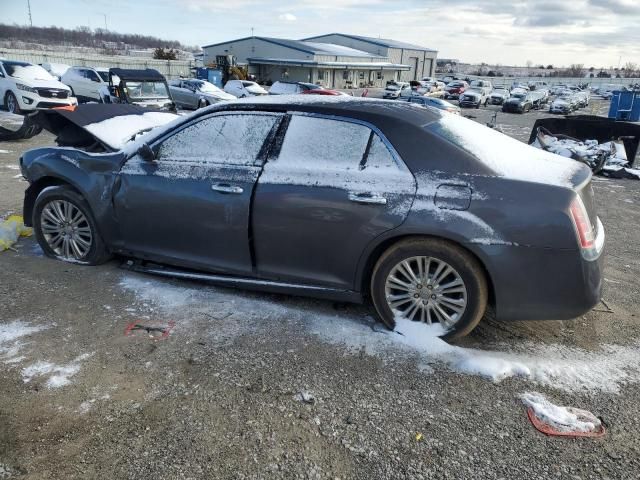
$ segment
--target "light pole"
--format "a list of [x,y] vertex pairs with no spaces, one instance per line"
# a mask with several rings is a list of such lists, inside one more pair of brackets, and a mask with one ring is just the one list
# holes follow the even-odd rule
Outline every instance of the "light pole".
[[30,0],[27,0],[28,7],[28,11],[30,26],[33,27],[32,17],[30,4]]

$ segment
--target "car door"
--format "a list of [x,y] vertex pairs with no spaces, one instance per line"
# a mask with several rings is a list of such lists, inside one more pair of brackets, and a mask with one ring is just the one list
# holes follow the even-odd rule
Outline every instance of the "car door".
[[170,84],[170,92],[173,99],[176,104],[180,107],[189,107],[187,102],[185,89],[183,87],[183,81],[172,81]]
[[86,96],[91,99],[95,100],[99,99],[99,88],[101,87],[102,83],[101,79],[98,74],[94,70],[90,69],[85,69],[86,87]]
[[285,136],[278,139],[279,151],[270,155],[256,188],[252,213],[252,226],[256,264],[259,275],[270,279],[353,290],[357,266],[363,252],[377,236],[400,225],[404,220],[411,206],[416,188],[414,177],[381,134],[370,126],[343,118],[301,114],[292,114]]
[[5,73],[3,64],[0,61],[0,105],[4,106],[4,101],[6,93],[9,88],[9,82],[7,78],[7,74]]
[[118,175],[114,189],[113,201],[119,227],[119,242],[121,250],[145,258],[159,259],[165,262],[224,273],[247,274],[253,270],[249,245],[249,222],[252,193],[263,164],[269,139],[273,137],[283,115],[246,112],[213,114],[195,119],[150,145],[157,152],[155,161],[145,161],[138,154],[127,161]]
[[184,81],[182,85],[184,87],[185,97],[190,108],[196,109],[198,106],[199,97],[197,92],[196,85],[192,82]]

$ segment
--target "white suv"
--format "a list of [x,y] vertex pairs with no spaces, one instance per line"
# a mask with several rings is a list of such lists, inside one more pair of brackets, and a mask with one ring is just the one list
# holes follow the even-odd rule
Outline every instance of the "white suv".
[[69,87],[58,81],[42,67],[25,62],[6,60],[0,60],[0,96],[6,109],[12,113],[20,113],[24,111],[34,111],[38,109],[76,105],[78,100],[73,96]]
[[102,87],[107,86],[109,81],[109,72],[107,68],[98,68],[74,66],[68,69],[61,77],[61,82],[68,86],[72,89],[73,94],[77,97],[79,101],[100,101],[101,97],[99,93]]

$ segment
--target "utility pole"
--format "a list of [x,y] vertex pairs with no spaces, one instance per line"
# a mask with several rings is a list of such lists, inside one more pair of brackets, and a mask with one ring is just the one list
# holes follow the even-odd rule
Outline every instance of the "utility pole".
[[254,34],[254,27],[251,27],[251,35],[253,38]]
[[28,7],[28,11],[30,26],[33,27],[32,17],[30,4],[30,0],[27,0]]
[[102,16],[103,14],[104,19],[105,31],[108,31],[107,22],[107,15],[103,13]]

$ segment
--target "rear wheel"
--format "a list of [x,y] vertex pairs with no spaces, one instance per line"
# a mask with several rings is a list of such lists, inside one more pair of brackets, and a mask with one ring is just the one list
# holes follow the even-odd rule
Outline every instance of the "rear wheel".
[[76,191],[66,186],[58,186],[45,189],[36,199],[33,217],[33,225],[36,237],[43,251],[47,256],[65,261],[90,265],[96,265],[108,260],[109,255],[105,245],[98,232],[96,223],[86,202]]
[[395,328],[396,319],[409,320],[428,324],[439,323],[446,332],[442,337],[446,339],[452,339],[466,335],[479,323],[485,311],[488,298],[487,285],[483,269],[477,260],[464,250],[447,241],[436,239],[412,239],[399,242],[388,249],[380,258],[374,268],[371,281],[371,295],[374,306],[382,321],[390,328]]
[[13,92],[9,91],[5,97],[5,107],[8,112],[16,114],[20,114],[21,110],[17,99]]
[[203,99],[200,99],[197,107],[198,109],[203,108],[207,106],[208,106],[208,104],[207,100]]

